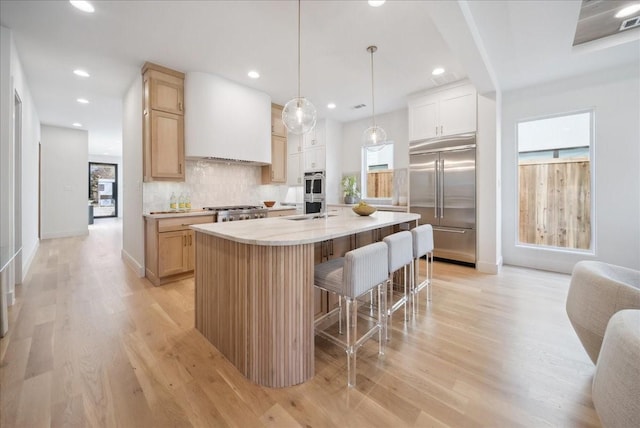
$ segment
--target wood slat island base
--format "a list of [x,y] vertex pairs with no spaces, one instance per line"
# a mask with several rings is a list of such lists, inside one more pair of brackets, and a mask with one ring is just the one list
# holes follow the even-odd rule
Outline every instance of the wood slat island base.
[[378,212],[375,217],[360,217],[352,213],[315,220],[308,219],[295,221],[283,217],[228,223],[216,223],[192,226],[196,233],[195,300],[195,326],[246,378],[260,385],[270,387],[286,387],[302,383],[314,377],[314,247],[317,242],[416,221],[420,216],[408,213]]
[[197,245],[195,290],[196,310],[196,328],[249,379],[258,384],[271,387],[283,387],[299,384],[313,377],[314,371],[313,342],[314,338],[313,317],[307,314],[313,314],[313,288],[306,284],[313,284],[313,244],[277,247],[243,244],[198,232],[196,240]]

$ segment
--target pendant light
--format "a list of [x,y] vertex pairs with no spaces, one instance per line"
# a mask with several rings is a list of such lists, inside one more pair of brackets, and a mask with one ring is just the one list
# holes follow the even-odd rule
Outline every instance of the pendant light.
[[371,81],[372,103],[372,126],[366,129],[363,134],[363,146],[367,147],[370,150],[376,151],[382,149],[387,139],[387,135],[383,128],[376,125],[375,116],[374,78],[373,54],[377,51],[377,46],[369,46],[367,49],[371,56]]
[[315,106],[303,97],[300,96],[300,59],[301,55],[300,40],[300,0],[298,0],[298,93],[297,97],[292,99],[285,104],[282,114],[282,119],[285,126],[290,133],[298,135],[305,134],[314,128],[316,121],[317,114]]

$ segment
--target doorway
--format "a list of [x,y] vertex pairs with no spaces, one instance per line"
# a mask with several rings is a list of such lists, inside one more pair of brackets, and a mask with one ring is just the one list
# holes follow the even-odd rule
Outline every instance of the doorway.
[[117,164],[89,162],[89,199],[93,208],[93,217],[97,218],[118,217],[118,185],[117,176],[118,178]]

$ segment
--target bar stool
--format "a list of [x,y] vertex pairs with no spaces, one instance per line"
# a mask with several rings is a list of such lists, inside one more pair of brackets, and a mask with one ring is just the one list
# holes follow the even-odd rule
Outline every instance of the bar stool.
[[[319,318],[315,322],[315,333],[327,339],[346,350],[348,372],[347,381],[349,388],[356,385],[356,353],[359,347],[377,332],[379,343],[379,354],[384,355],[386,332],[386,312],[385,301],[386,285],[388,277],[388,252],[387,245],[381,242],[376,242],[347,252],[344,257],[333,259],[315,266],[314,277],[315,286],[327,291],[337,294],[340,298],[340,304],[343,298],[346,308],[346,342],[319,328],[326,320],[337,312],[341,319],[342,305]],[[357,333],[358,303],[357,298],[375,288],[377,288],[378,299],[382,304],[378,306],[378,316],[372,328],[358,338]]]
[[[434,248],[433,229],[430,224],[424,224],[412,229],[411,232],[413,239],[413,248],[414,270],[415,274],[414,278],[413,299],[413,312],[416,313],[416,306],[417,294],[425,287],[427,287],[427,301],[431,301],[431,286],[433,271],[433,254]],[[426,275],[425,280],[418,284],[419,268],[419,259],[426,254]]]
[[[385,237],[382,241],[388,245],[388,259],[389,289],[389,302],[387,303],[388,313],[387,340],[391,337],[392,314],[401,307],[404,307],[405,321],[408,320],[408,310],[407,306],[408,302],[411,298],[413,271],[413,242],[412,234],[408,231],[401,231]],[[403,281],[404,291],[402,296],[394,303],[393,274],[401,268],[403,269]],[[410,271],[409,277],[407,274],[407,266]]]

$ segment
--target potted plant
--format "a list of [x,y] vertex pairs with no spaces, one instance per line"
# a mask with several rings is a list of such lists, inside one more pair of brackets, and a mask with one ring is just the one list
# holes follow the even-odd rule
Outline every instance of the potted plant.
[[343,177],[342,182],[342,186],[344,194],[344,204],[354,204],[359,201],[360,193],[357,187],[357,181],[356,176],[351,175]]

